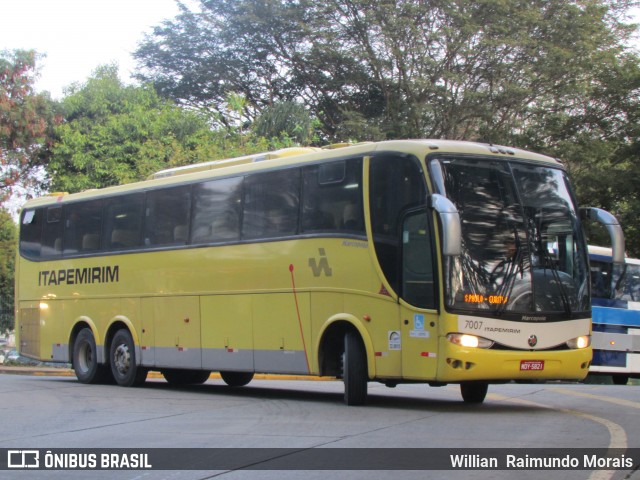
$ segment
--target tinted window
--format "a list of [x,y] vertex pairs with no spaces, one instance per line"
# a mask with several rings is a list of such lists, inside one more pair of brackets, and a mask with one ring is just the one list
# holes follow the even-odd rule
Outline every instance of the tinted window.
[[143,217],[142,215],[144,200],[144,194],[140,193],[111,198],[105,200],[105,236],[104,241],[107,248],[113,250],[135,248],[141,246]]
[[65,218],[64,239],[63,244],[64,250],[64,254],[71,254],[87,252],[94,252],[100,250],[101,246],[102,216],[102,200],[96,200],[84,203],[70,204],[65,207]]
[[434,281],[432,253],[432,236],[426,211],[421,210],[411,213],[405,217],[402,235],[402,294],[404,299],[411,304],[423,308],[436,308],[436,293]]
[[55,206],[46,208],[46,221],[44,224],[42,247],[42,256],[45,257],[60,256],[62,252],[63,220],[62,216],[63,212],[62,206]]
[[196,185],[194,189],[194,204],[192,226],[192,244],[237,241],[240,236],[240,228],[242,189],[243,181],[241,177],[216,180]]
[[362,160],[356,160],[335,162],[307,167],[303,169],[302,232],[334,232],[338,231],[364,234],[364,217],[362,203]]
[[400,227],[403,213],[413,207],[424,204],[426,200],[426,187],[424,183],[424,176],[417,160],[413,158],[394,156],[381,156],[372,159],[370,169],[370,200],[371,222],[375,249],[378,261],[389,283],[394,289],[398,290],[398,276],[400,265],[399,251]]
[[34,258],[40,256],[41,246],[42,227],[45,220],[45,209],[39,209],[37,210],[28,210],[23,212],[21,218],[20,241],[20,250],[23,256]]
[[245,181],[244,213],[243,218],[242,237],[246,239],[268,238],[293,235],[297,232],[299,200],[300,170],[296,169],[256,174],[248,176]]
[[147,193],[147,199],[144,242],[146,246],[179,245],[184,245],[188,242],[191,198],[191,188],[187,186],[151,191]]

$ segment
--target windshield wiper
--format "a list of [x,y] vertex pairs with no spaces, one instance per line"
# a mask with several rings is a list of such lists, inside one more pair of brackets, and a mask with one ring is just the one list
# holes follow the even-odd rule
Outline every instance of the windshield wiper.
[[503,276],[504,280],[500,287],[500,290],[496,293],[505,300],[499,303],[494,312],[496,316],[501,316],[506,310],[508,301],[510,298],[516,283],[518,273],[520,273],[521,278],[524,278],[524,273],[523,250],[521,247],[521,242],[517,234],[515,236],[515,252],[512,258],[508,261],[508,265]]
[[559,290],[560,296],[564,309],[566,315],[569,316],[573,313],[572,312],[570,301],[563,283],[562,282],[559,274],[558,269],[553,260],[546,249],[542,248],[544,263],[544,270],[550,270]]

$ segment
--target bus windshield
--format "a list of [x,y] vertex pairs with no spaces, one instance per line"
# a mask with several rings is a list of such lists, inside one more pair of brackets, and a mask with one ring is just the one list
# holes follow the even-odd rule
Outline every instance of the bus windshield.
[[433,163],[444,193],[456,206],[459,211],[462,231],[462,255],[445,259],[446,307],[451,310],[465,311],[478,315],[506,316],[523,321],[541,321],[576,318],[590,310],[588,278],[587,251],[566,175],[561,169],[529,163],[480,158],[446,156]]

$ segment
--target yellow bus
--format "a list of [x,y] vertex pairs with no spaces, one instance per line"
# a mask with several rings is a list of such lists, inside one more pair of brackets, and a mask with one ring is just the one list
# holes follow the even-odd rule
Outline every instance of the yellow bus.
[[578,209],[562,165],[552,158],[516,149],[483,144],[437,140],[410,140],[360,144],[329,149],[291,149],[163,171],[143,182],[68,195],[58,194],[29,201],[21,211],[16,281],[16,315],[20,354],[38,360],[72,363],[80,383],[114,382],[123,386],[141,385],[149,370],[160,371],[171,384],[203,383],[216,371],[229,386],[246,386],[256,372],[338,377],[343,380],[347,405],[365,404],[369,380],[393,387],[401,383],[460,384],[464,402],[482,403],[490,383],[539,379],[581,379],[587,374],[592,356],[588,254],[580,222],[588,217],[606,224],[614,244],[614,257],[624,254],[624,241],[614,217],[599,209]]

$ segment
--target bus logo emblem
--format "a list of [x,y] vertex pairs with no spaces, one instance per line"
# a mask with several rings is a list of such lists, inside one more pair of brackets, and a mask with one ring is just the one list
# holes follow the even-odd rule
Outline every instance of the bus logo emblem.
[[332,276],[332,270],[327,259],[325,249],[323,248],[319,248],[320,261],[318,261],[313,257],[308,259],[308,263],[315,277],[320,277],[323,272],[325,276],[330,277]]
[[530,347],[534,347],[537,345],[538,341],[537,336],[535,335],[531,335],[528,339],[528,344]]

